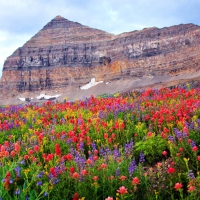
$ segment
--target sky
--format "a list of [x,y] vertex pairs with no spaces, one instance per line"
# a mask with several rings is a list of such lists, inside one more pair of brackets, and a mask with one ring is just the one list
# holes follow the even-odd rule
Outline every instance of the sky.
[[135,30],[141,30],[148,27],[156,27],[160,28],[174,25],[192,23],[200,26],[200,0],[0,0],[0,78],[1,76],[4,62],[8,56],[10,56],[17,48],[22,46],[33,36],[55,17],[59,15],[71,21],[78,22],[89,27],[103,30],[111,33],[118,34],[123,32],[127,32]]

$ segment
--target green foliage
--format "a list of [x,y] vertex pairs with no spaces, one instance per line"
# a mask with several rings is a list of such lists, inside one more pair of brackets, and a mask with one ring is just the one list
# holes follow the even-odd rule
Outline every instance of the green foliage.
[[159,135],[152,134],[152,136],[150,137],[146,137],[142,140],[138,142],[135,143],[135,151],[134,151],[137,156],[138,156],[140,152],[143,152],[145,154],[145,158],[150,165],[159,161],[162,154],[162,151],[166,149],[167,147],[167,142]]

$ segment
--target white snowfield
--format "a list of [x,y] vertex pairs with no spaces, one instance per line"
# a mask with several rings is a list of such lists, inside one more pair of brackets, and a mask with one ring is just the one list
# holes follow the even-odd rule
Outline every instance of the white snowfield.
[[81,88],[79,89],[86,90],[100,83],[103,83],[103,81],[95,82],[95,78],[91,78],[91,81],[87,84],[83,86],[79,87]]
[[26,98],[17,98],[20,100],[25,102],[26,100]]
[[34,98],[28,98],[18,97],[20,98],[16,98],[18,99],[25,102],[25,101],[29,101],[33,99]]
[[59,97],[61,95],[56,95],[52,96],[44,94],[41,94],[35,98],[39,99],[38,100],[44,99],[49,100],[50,99]]

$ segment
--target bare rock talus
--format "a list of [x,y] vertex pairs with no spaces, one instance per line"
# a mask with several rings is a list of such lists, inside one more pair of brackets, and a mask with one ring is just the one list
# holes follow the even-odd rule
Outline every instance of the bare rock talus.
[[188,24],[162,28],[161,29],[154,27],[150,28],[146,28],[140,31],[135,31],[116,35],[82,25],[79,23],[70,21],[58,15],[52,20],[41,30],[21,47],[16,50],[12,55],[8,57],[4,64],[3,73],[0,84],[0,91],[13,92],[36,91],[47,89],[64,88],[71,86],[78,87],[89,82],[92,77],[95,77],[97,81],[101,80],[108,82],[123,79],[137,79],[143,77],[166,76],[174,76],[191,71],[196,72],[200,70],[200,27],[193,24]]

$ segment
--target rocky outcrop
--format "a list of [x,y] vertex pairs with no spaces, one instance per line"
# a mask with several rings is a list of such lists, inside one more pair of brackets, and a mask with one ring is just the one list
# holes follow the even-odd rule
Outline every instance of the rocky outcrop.
[[193,24],[188,24],[162,28],[161,29],[154,27],[150,28],[146,28],[140,31],[136,31],[115,35],[96,29],[90,28],[75,22],[70,21],[60,16],[58,16],[52,20],[41,30],[21,47],[19,48],[5,61],[0,86],[0,91],[13,92],[35,91],[47,89],[64,88],[70,86],[79,87],[89,82],[94,76],[97,81],[101,80],[108,82],[123,79],[136,79],[142,77],[151,77],[163,75],[174,76],[191,71],[195,72],[200,70],[200,27]]

